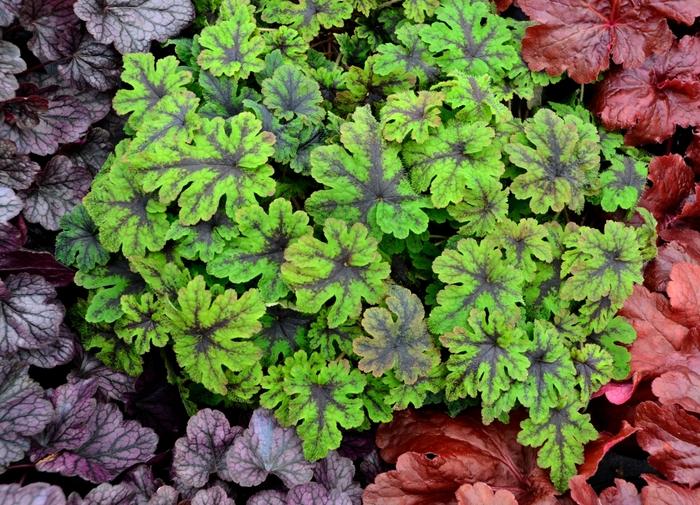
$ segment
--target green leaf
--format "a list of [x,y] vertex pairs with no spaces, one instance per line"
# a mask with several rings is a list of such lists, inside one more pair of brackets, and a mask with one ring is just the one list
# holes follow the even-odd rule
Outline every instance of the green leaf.
[[270,367],[271,377],[263,377],[263,388],[268,390],[261,397],[261,405],[267,408],[276,409],[282,406],[282,415],[277,417],[282,424],[289,425],[297,424],[297,432],[302,440],[305,458],[314,461],[325,457],[329,451],[339,447],[342,436],[340,428],[350,429],[359,427],[364,420],[362,401],[356,396],[363,392],[365,385],[365,378],[359,371],[351,369],[347,360],[343,360],[327,363],[314,353],[308,357],[304,351],[298,351],[281,366]]
[[446,0],[437,8],[435,15],[438,20],[420,32],[421,38],[427,43],[432,53],[436,55],[437,65],[445,72],[460,71],[472,75],[502,75],[519,61],[519,55],[512,43],[513,36],[510,31],[508,22],[493,12],[491,6],[485,2],[469,0]]
[[406,22],[396,29],[394,35],[401,44],[386,43],[379,45],[376,49],[375,64],[374,68],[376,73],[381,76],[398,75],[414,75],[421,84],[425,84],[437,77],[438,70],[435,66],[435,62],[426,45],[422,40],[419,35],[426,25],[416,25]]
[[156,61],[152,53],[131,53],[124,55],[123,61],[124,69],[121,76],[122,81],[130,85],[133,89],[121,89],[116,92],[112,106],[119,115],[131,114],[127,124],[136,130],[141,126],[144,115],[155,107],[162,98],[185,91],[185,86],[192,82],[192,73],[181,67],[178,60],[171,55]]
[[147,292],[140,295],[125,295],[121,297],[121,308],[124,315],[115,323],[115,331],[118,336],[134,348],[137,353],[142,355],[148,352],[152,345],[156,347],[162,347],[166,345],[169,337],[164,325],[160,323],[162,319],[163,302],[157,301],[153,293]]
[[503,148],[510,156],[510,161],[526,171],[514,179],[510,187],[511,192],[519,199],[530,199],[530,209],[537,214],[546,213],[549,209],[558,212],[567,207],[577,213],[583,209],[585,196],[596,193],[595,184],[600,161],[599,137],[594,126],[570,114],[561,118],[550,110],[541,109],[532,117],[525,121],[524,132],[527,139],[534,147],[518,143],[510,143]]
[[314,351],[321,355],[322,358],[329,361],[334,360],[342,354],[349,355],[352,353],[352,344],[354,340],[364,334],[359,324],[348,324],[332,328],[328,327],[328,310],[322,309],[315,320],[311,324],[304,340],[304,348],[310,352]]
[[345,123],[341,128],[340,140],[343,146],[333,145],[316,148],[311,155],[311,173],[315,180],[331,188],[314,192],[306,201],[306,210],[319,221],[330,217],[368,224],[373,234],[378,237],[383,233],[390,233],[399,238],[406,238],[410,232],[420,233],[427,228],[428,217],[422,209],[428,205],[425,199],[416,194],[404,174],[397,147],[388,144],[382,139],[379,124],[372,115],[370,108],[366,106],[355,110],[352,122]]
[[120,339],[112,332],[98,327],[91,330],[87,336],[82,339],[82,343],[85,350],[89,351],[104,364],[115,370],[123,372],[133,377],[139,377],[143,372],[143,363],[142,356],[131,346],[127,344]]
[[86,209],[99,229],[99,239],[102,245],[107,251],[114,252],[121,250],[125,256],[144,255],[147,251],[158,251],[164,247],[169,226],[165,205],[151,198],[140,188],[136,177],[129,168],[128,144],[122,141],[105,165],[111,168],[107,171],[101,171],[93,182],[91,191],[83,200]]
[[297,66],[285,64],[275,70],[272,77],[263,80],[261,90],[263,97],[263,103],[279,118],[290,120],[297,117],[309,122],[319,122],[325,117],[325,111],[320,105],[323,100],[318,83],[313,79],[304,74]]
[[265,0],[263,4],[262,19],[267,22],[289,25],[298,31],[305,40],[309,41],[317,35],[321,28],[343,27],[344,20],[351,18],[353,10],[352,5],[346,0],[301,0],[297,3],[290,0]]
[[225,120],[218,118],[202,120],[202,129],[195,134],[193,143],[172,142],[152,145],[139,156],[135,156],[130,160],[134,168],[141,172],[143,187],[147,192],[158,190],[161,204],[169,204],[177,199],[180,210],[179,216],[181,224],[192,225],[201,220],[209,220],[216,212],[222,197],[226,197],[226,211],[231,216],[239,205],[256,203],[256,195],[269,196],[274,193],[275,182],[272,178],[273,168],[266,162],[273,152],[274,136],[261,130],[262,126],[252,113],[246,112]]
[[544,419],[549,408],[554,407],[559,403],[560,399],[569,397],[575,385],[575,369],[568,350],[562,341],[553,325],[549,321],[535,320],[533,330],[532,343],[527,355],[530,364],[524,381],[513,388],[517,391],[518,398],[523,405],[529,409],[530,418],[534,420]]
[[560,291],[562,298],[570,300],[586,300],[595,301],[609,296],[614,308],[620,308],[625,299],[632,293],[633,285],[643,281],[642,269],[643,261],[635,229],[618,222],[606,221],[603,233],[593,228],[581,227],[578,233],[572,234],[567,241],[568,250],[563,254],[562,275],[571,274],[564,282]]
[[610,378],[616,380],[623,380],[628,377],[630,370],[630,364],[631,356],[626,346],[633,343],[637,336],[636,332],[630,323],[622,317],[613,317],[601,331],[594,331],[588,336],[588,340],[599,345],[612,357],[612,369],[610,373]]
[[508,313],[517,304],[522,302],[522,275],[513,261],[503,257],[501,250],[470,238],[460,240],[455,249],[447,249],[433,262],[433,269],[439,280],[447,284],[437,295],[437,305],[432,311],[429,318],[429,324],[432,331],[441,334],[466,325],[468,316],[472,308],[486,309],[490,312]]
[[246,6],[240,5],[227,20],[219,20],[216,24],[205,27],[202,31],[198,39],[202,49],[197,60],[200,66],[215,76],[220,76],[224,75],[235,79],[246,79],[250,74],[261,71],[264,67],[264,62],[261,56],[266,51],[266,45],[264,39],[256,33],[256,25],[254,17]]
[[523,218],[517,223],[510,220],[506,220],[498,224],[493,232],[485,238],[486,242],[493,245],[504,249],[507,257],[511,257],[521,270],[529,276],[533,276],[537,269],[536,260],[551,263],[554,259],[552,246],[546,239],[550,236],[545,226],[540,224],[534,218]]
[[207,389],[222,395],[226,394],[228,381],[223,370],[240,371],[251,367],[262,357],[262,352],[250,339],[259,332],[262,326],[259,320],[265,312],[265,306],[259,291],[254,289],[246,291],[240,298],[234,290],[223,290],[219,285],[207,290],[203,276],[197,276],[178,292],[177,303],[167,302],[164,313],[165,317],[161,322],[170,334],[174,342],[173,346],[178,362],[191,379],[204,385]]
[[518,436],[518,441],[524,445],[539,448],[537,462],[541,468],[549,468],[552,481],[557,489],[562,492],[568,488],[569,479],[576,474],[576,466],[584,461],[584,447],[586,443],[597,438],[598,434],[590,422],[590,415],[580,413],[581,405],[575,401],[573,403],[561,404],[551,410],[539,420],[525,419],[521,424],[521,430]]
[[411,181],[416,190],[423,191],[430,189],[431,201],[435,207],[442,208],[451,203],[461,202],[468,193],[467,188],[474,189],[479,188],[479,183],[486,185],[499,184],[498,180],[502,174],[504,165],[501,161],[500,150],[494,139],[496,133],[483,122],[467,123],[453,121],[442,127],[424,143],[407,142],[401,151],[407,166],[410,170]]
[[475,397],[480,394],[484,404],[493,404],[503,393],[509,389],[514,381],[525,381],[530,363],[526,355],[531,345],[526,333],[513,321],[508,321],[501,315],[494,314],[487,318],[487,314],[481,310],[475,309],[470,312],[467,328],[458,327],[440,337],[440,341],[451,352],[446,364],[448,372],[446,379],[446,399],[452,401],[467,397]]
[[571,349],[571,357],[576,370],[576,380],[581,392],[581,400],[587,402],[596,391],[602,386],[610,381],[612,377],[613,367],[613,360],[610,354],[606,350],[595,344],[586,344],[578,348]]
[[431,17],[439,6],[441,0],[403,0],[404,15],[408,19],[418,23],[422,23],[426,17]]
[[109,254],[100,244],[97,238],[98,228],[94,223],[83,205],[79,205],[63,216],[60,223],[62,229],[56,238],[55,255],[57,260],[64,264],[75,267],[81,270],[90,270],[97,266],[106,264],[109,259]]
[[428,376],[418,378],[416,382],[412,384],[408,384],[400,380],[391,372],[386,375],[382,379],[388,389],[385,395],[384,401],[392,406],[393,410],[405,410],[411,405],[415,408],[419,408],[423,406],[430,394],[437,394],[445,388],[445,367],[442,365],[432,367]]
[[613,212],[619,208],[628,209],[635,207],[646,184],[647,178],[647,163],[627,156],[611,159],[611,167],[600,174],[600,182],[602,186],[601,197],[601,207],[607,212]]
[[350,227],[342,221],[334,219],[327,219],[322,230],[327,242],[323,242],[310,235],[305,235],[289,245],[285,252],[285,262],[282,266],[282,278],[295,293],[297,309],[307,313],[316,313],[329,299],[334,298],[327,317],[329,327],[335,328],[350,320],[355,320],[360,316],[362,298],[369,303],[378,303],[386,289],[384,280],[389,277],[390,267],[379,255],[377,241],[369,236],[367,228],[358,223]]
[[511,119],[512,115],[509,108],[502,103],[505,99],[504,94],[491,83],[491,77],[487,75],[469,75],[459,72],[454,72],[450,74],[452,80],[439,84],[445,95],[445,102],[458,112],[458,118],[463,121],[481,121],[492,122],[496,125]]
[[221,117],[226,118],[234,116],[244,111],[244,100],[259,100],[259,94],[235,80],[227,77],[216,77],[208,72],[200,72],[198,82],[203,98],[203,102],[198,111],[198,114],[205,118]]
[[243,283],[260,276],[257,286],[267,302],[273,302],[285,296],[289,290],[280,277],[280,268],[284,260],[284,251],[294,239],[310,233],[312,229],[308,224],[308,216],[302,211],[293,212],[291,202],[281,198],[275,200],[270,204],[268,214],[259,206],[243,207],[236,212],[236,219],[241,235],[220,254],[207,264],[207,272],[219,278],[227,278],[234,283]]
[[387,308],[375,307],[366,309],[363,315],[362,326],[369,335],[354,339],[353,351],[361,357],[357,367],[364,372],[371,372],[376,378],[392,369],[397,378],[408,384],[413,384],[422,376],[427,376],[439,357],[425,323],[423,306],[419,298],[407,289],[396,285],[391,285],[385,300]]
[[462,201],[448,207],[447,209],[451,217],[463,224],[459,231],[460,235],[474,235],[482,237],[491,232],[501,222],[507,219],[508,207],[508,190],[503,188],[501,182],[490,179],[483,182],[477,182],[474,188],[466,188],[463,196]]
[[443,94],[439,92],[427,91],[419,91],[417,95],[412,91],[406,91],[388,96],[385,106],[381,109],[381,122],[384,138],[391,141],[402,142],[409,134],[413,140],[420,144],[427,141],[432,130],[438,128],[442,123],[440,116],[441,107],[443,102]]
[[223,211],[219,211],[208,221],[203,221],[191,226],[183,226],[178,221],[173,222],[167,236],[168,240],[177,241],[174,249],[176,253],[184,258],[191,260],[199,259],[205,263],[210,262],[217,256],[223,252],[232,239],[238,235],[238,231],[233,221]]
[[191,140],[195,132],[200,126],[200,118],[197,114],[196,110],[200,100],[192,92],[186,91],[165,96],[152,107],[144,113],[142,121],[129,147],[133,151],[143,149],[155,143],[178,142],[187,142]]
[[284,60],[299,65],[303,65],[306,61],[309,45],[300,35],[296,30],[287,26],[281,26],[271,31],[267,31],[263,33],[263,37],[266,41],[266,43],[271,52],[278,51]]

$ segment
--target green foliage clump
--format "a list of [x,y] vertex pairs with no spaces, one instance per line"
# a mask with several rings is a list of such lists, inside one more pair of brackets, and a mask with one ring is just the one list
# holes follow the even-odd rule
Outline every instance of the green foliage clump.
[[[366,429],[374,422],[390,421],[393,410],[444,402],[452,412],[480,401],[484,421],[505,420],[518,405],[528,409],[519,440],[540,449],[539,460],[562,490],[582,459],[582,446],[596,435],[584,410],[591,395],[612,378],[625,378],[629,359],[625,346],[635,337],[630,325],[615,316],[655,250],[647,212],[645,226],[630,225],[645,178],[645,158],[612,135],[604,136],[581,105],[546,103],[522,117],[512,115],[552,79],[529,71],[518,57],[524,24],[498,15],[491,3],[471,0],[406,0],[386,6],[372,0],[261,0],[257,8],[244,2],[222,2],[217,15],[197,18],[202,30],[190,40],[175,40],[176,56],[127,55],[122,79],[130,87],[117,92],[114,109],[127,117],[129,134],[105,163],[83,205],[64,218],[57,256],[78,268],[76,282],[90,291],[80,308],[87,322],[83,339],[112,365],[137,374],[146,352],[161,352],[178,387],[200,404],[264,405],[286,426],[297,426],[307,458],[320,459],[340,444],[343,429]],[[354,31],[332,35],[352,18]]]

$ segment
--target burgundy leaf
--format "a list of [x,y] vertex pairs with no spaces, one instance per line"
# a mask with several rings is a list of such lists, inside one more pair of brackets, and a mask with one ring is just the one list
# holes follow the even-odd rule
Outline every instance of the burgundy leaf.
[[650,54],[666,52],[672,45],[673,36],[663,16],[653,9],[640,8],[636,0],[560,0],[555,2],[547,0],[518,0],[519,7],[533,20],[540,24],[527,27],[521,54],[532,70],[545,70],[551,75],[558,75],[566,70],[571,78],[579,83],[593,82],[601,72],[608,68],[611,55],[614,62],[629,67],[640,66]]
[[23,273],[16,275],[9,275],[4,282],[7,291],[5,296],[0,297],[0,357],[11,355],[21,349],[30,350],[43,348],[57,337],[59,333],[59,327],[64,317],[64,307],[55,299],[56,293],[53,287],[40,276]]
[[235,505],[234,500],[229,498],[224,490],[218,486],[214,486],[204,490],[199,490],[191,500],[191,505]]
[[638,430],[623,419],[620,431],[616,434],[601,432],[596,440],[587,444],[585,450],[584,462],[578,468],[578,475],[588,478],[592,477],[597,472],[599,463],[609,451],[613,447],[633,434]]
[[35,184],[26,194],[24,216],[30,222],[37,223],[49,230],[60,230],[60,218],[75,207],[87,193],[90,187],[92,176],[86,168],[76,165],[66,156],[59,155],[53,157],[40,174]]
[[640,200],[639,205],[649,210],[663,227],[680,210],[681,204],[694,187],[694,173],[687,165],[681,156],[676,154],[654,157],[650,163],[648,177],[652,183],[652,187],[646,190]]
[[79,21],[73,11],[73,0],[24,0],[19,13],[20,22],[24,28],[34,33],[28,44],[30,49],[42,62],[53,61],[61,58],[70,53],[70,44],[75,32],[79,29]]
[[694,486],[700,483],[700,419],[686,412],[682,407],[675,405],[662,406],[652,402],[642,402],[636,409],[635,423],[638,428],[637,439],[640,446],[650,454],[649,463],[671,480],[678,483]]
[[0,273],[4,274],[19,273],[26,273],[42,276],[47,282],[56,287],[63,287],[71,284],[74,276],[74,272],[63,265],[57,262],[52,254],[48,252],[33,251],[25,249],[20,249],[0,255]]
[[648,58],[641,67],[633,68],[622,68],[612,71],[601,84],[592,105],[595,112],[608,129],[626,129],[625,142],[633,145],[652,142],[660,142],[673,135],[676,124],[683,127],[700,124],[700,37],[685,36],[668,51]]
[[9,252],[15,251],[23,246],[27,238],[27,232],[26,225],[23,219],[19,217],[16,224],[6,223],[0,223],[0,253],[5,254]]
[[180,481],[189,486],[195,488],[205,486],[211,474],[219,473],[225,470],[225,453],[242,430],[239,426],[231,427],[223,413],[210,409],[203,409],[190,419],[187,426],[187,436],[176,440],[173,456],[173,471]]
[[695,18],[700,16],[700,0],[643,0],[643,4],[653,9],[657,10],[660,14],[684,24],[689,25],[693,24]]
[[98,41],[104,44],[113,43],[120,53],[147,51],[151,41],[165,42],[169,38],[175,35],[194,19],[194,8],[189,0],[76,0],[74,7],[76,15],[85,22],[88,30]]
[[[261,484],[270,473],[278,476],[288,488],[311,481],[315,467],[304,458],[301,442],[294,428],[281,428],[270,410],[258,409],[252,415],[248,428],[234,441],[232,446],[226,454],[227,475],[235,482],[247,488]],[[352,483],[352,473],[349,481]]]
[[29,188],[41,169],[40,165],[23,155],[16,154],[16,147],[14,143],[5,139],[0,139],[0,185],[9,187],[15,190],[24,190]]
[[0,474],[7,464],[23,458],[30,445],[27,437],[41,432],[51,419],[53,414],[53,409],[51,403],[44,399],[44,390],[28,376],[28,367],[18,362],[0,361]]
[[351,459],[340,456],[336,451],[331,451],[327,457],[317,462],[313,472],[315,480],[323,485],[328,491],[332,491],[336,490],[348,497],[354,505],[360,505],[363,491],[360,485],[354,481],[355,467]]
[[66,498],[61,488],[44,483],[33,483],[22,487],[18,484],[12,484],[0,485],[0,502],[4,505],[66,505]]
[[14,75],[26,70],[26,64],[20,55],[20,49],[15,45],[6,41],[0,40],[0,101],[12,99],[15,95],[15,91],[19,86],[18,82]]
[[98,42],[90,34],[85,34],[75,48],[71,52],[68,62],[58,66],[58,73],[60,77],[79,89],[90,87],[102,91],[106,91],[116,87],[119,82],[119,76],[121,72],[121,65],[119,56],[112,47]]

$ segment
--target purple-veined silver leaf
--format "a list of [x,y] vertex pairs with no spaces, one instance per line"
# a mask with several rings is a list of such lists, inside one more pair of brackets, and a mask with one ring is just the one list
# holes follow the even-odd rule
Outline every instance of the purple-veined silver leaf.
[[66,364],[72,360],[76,352],[76,343],[75,336],[68,327],[62,324],[60,327],[58,336],[47,345],[38,349],[28,350],[20,350],[15,355],[18,361],[42,368],[52,368]]
[[15,193],[11,188],[4,186],[0,186],[0,222],[5,223],[19,214],[19,213],[23,207],[22,199],[18,196]]
[[16,16],[22,2],[22,0],[0,0],[0,27],[6,26],[12,23],[12,22]]
[[305,484],[293,487],[286,496],[286,505],[330,505],[329,501],[330,497],[329,493],[323,485],[313,482]]
[[95,127],[90,129],[87,135],[80,146],[70,156],[74,163],[86,167],[94,176],[101,168],[114,146],[111,140],[111,135],[106,129]]
[[65,63],[58,66],[58,75],[72,85],[80,89],[91,87],[100,91],[106,91],[116,87],[119,82],[119,76],[121,72],[121,66],[119,56],[112,47],[98,42],[89,34],[84,34],[75,48],[72,49],[69,60]]
[[153,455],[157,442],[157,437],[151,429],[143,427],[134,421],[125,421],[116,405],[97,402],[93,397],[97,389],[97,381],[89,380],[73,384],[67,384],[56,389],[51,398],[57,413],[51,423],[40,436],[35,438],[39,446],[32,451],[31,458],[39,471],[59,472],[67,476],[78,476],[91,482],[105,482],[111,480],[124,470],[133,465],[147,461]]
[[45,399],[43,389],[28,376],[28,366],[17,362],[0,359],[0,474],[6,464],[22,459],[30,444],[27,437],[34,435],[42,431],[52,418],[53,410],[50,402]]
[[71,41],[79,29],[79,20],[74,14],[72,5],[74,0],[24,0],[19,11],[19,17],[21,25],[34,34],[27,44],[29,48],[42,62],[53,61],[61,58],[69,54]]
[[214,486],[210,488],[198,491],[192,499],[191,501],[191,505],[235,505],[234,500],[228,497],[224,489],[218,486]]
[[0,485],[0,503],[3,505],[66,505],[66,498],[61,488],[45,483],[33,483],[23,487],[18,484],[14,484]]
[[266,490],[257,493],[248,499],[246,505],[286,505],[286,493],[281,491]]
[[187,436],[176,440],[173,456],[173,470],[178,480],[187,486],[197,488],[204,486],[207,482],[211,474],[225,472],[225,454],[235,439],[243,429],[237,426],[231,427],[224,414],[216,410],[208,409],[203,409],[189,420],[187,426]]
[[270,473],[279,477],[288,488],[311,481],[313,474],[313,465],[304,458],[301,442],[294,428],[281,428],[271,411],[264,409],[256,409],[252,416],[247,430],[234,441],[233,445],[226,455],[227,476],[232,480],[242,486],[251,487],[262,483]]
[[88,30],[96,40],[104,44],[113,43],[120,53],[147,51],[152,40],[163,42],[175,35],[194,19],[194,9],[190,0],[78,0],[74,5],[74,11],[79,18],[85,21]]
[[9,187],[15,190],[24,190],[29,188],[41,169],[40,165],[34,161],[30,160],[28,156],[24,155],[18,155],[16,151],[16,147],[14,143],[5,139],[0,139],[0,185]]
[[136,379],[125,374],[112,369],[106,366],[99,360],[88,354],[84,354],[81,360],[79,367],[72,370],[68,375],[67,379],[69,383],[75,384],[81,381],[91,380],[97,385],[97,391],[103,394],[105,398],[125,402],[129,394],[134,392]]
[[363,490],[359,484],[353,480],[355,473],[355,467],[353,462],[348,458],[342,457],[335,451],[331,451],[327,457],[317,462],[314,469],[314,475],[315,481],[321,483],[329,492],[336,491],[347,496],[353,505],[360,505]]
[[40,155],[49,155],[55,152],[60,144],[74,142],[80,139],[92,122],[93,113],[82,104],[79,98],[72,96],[62,95],[48,100],[46,109],[38,107],[33,111],[33,115],[29,117],[18,115],[12,124],[6,121],[0,123],[0,138],[5,138],[15,143],[18,153],[23,154],[34,153]]
[[[6,41],[0,40],[0,101],[8,100],[14,97],[15,91],[19,86],[18,82],[14,75],[23,72],[27,68],[25,63],[20,54],[20,49],[15,45]],[[1,3],[0,10],[2,10]]]
[[89,190],[92,177],[87,169],[78,165],[74,165],[70,158],[62,155],[52,157],[38,177],[35,184],[28,191],[25,196],[24,217],[30,222],[39,224],[49,230],[58,230],[60,226],[60,218],[78,204]]
[[121,483],[115,485],[104,483],[89,491],[82,500],[74,492],[69,498],[69,505],[133,505],[137,504],[138,492],[133,486],[127,483]]
[[165,485],[167,486],[161,486],[149,500],[146,505],[177,505],[179,493],[173,487]]
[[39,276],[22,273],[17,275],[9,275],[4,282],[6,291],[5,295],[0,297],[0,358],[11,355],[21,349],[28,350],[40,349],[50,344],[59,334],[59,328],[64,316],[64,307],[55,300],[56,294],[55,290],[46,280]]

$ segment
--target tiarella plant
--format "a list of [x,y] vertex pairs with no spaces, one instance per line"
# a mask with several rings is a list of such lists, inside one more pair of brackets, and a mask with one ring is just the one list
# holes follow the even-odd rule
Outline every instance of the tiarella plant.
[[[57,248],[62,259],[78,269],[75,279],[90,295],[73,310],[82,323],[82,343],[110,365],[135,376],[143,370],[143,355],[159,353],[192,413],[200,406],[264,406],[241,436],[216,411],[204,410],[190,421],[187,438],[176,443],[174,469],[177,479],[190,488],[202,487],[213,476],[247,486],[258,485],[270,472],[281,479],[290,492],[259,498],[260,503],[342,503],[338,501],[305,501],[296,494],[337,494],[307,461],[333,460],[344,430],[366,430],[374,423],[391,421],[394,411],[444,402],[452,413],[479,403],[484,423],[503,422],[521,405],[528,413],[519,423],[518,442],[538,450],[538,461],[561,491],[583,460],[583,446],[598,436],[585,409],[592,394],[608,381],[627,377],[633,328],[616,314],[642,277],[642,266],[655,255],[655,219],[649,211],[635,207],[646,182],[647,156],[623,143],[623,136],[602,131],[577,98],[542,101],[542,87],[558,79],[530,71],[519,55],[527,23],[500,16],[489,2],[468,0],[377,2],[264,0],[255,4],[224,0],[213,17],[199,16],[200,34],[173,40],[176,56],[128,53],[113,108],[126,118],[128,137],[118,144],[97,175],[84,203],[63,217]],[[333,42],[328,31],[352,18],[354,9],[364,14]],[[93,35],[117,43],[106,22]],[[317,50],[336,41],[339,50],[333,58]],[[257,437],[283,440],[271,453]],[[614,97],[600,104],[604,119],[615,103]],[[97,16],[81,0],[79,16]],[[141,49],[136,36],[122,47]],[[198,437],[211,446],[201,451]]]

